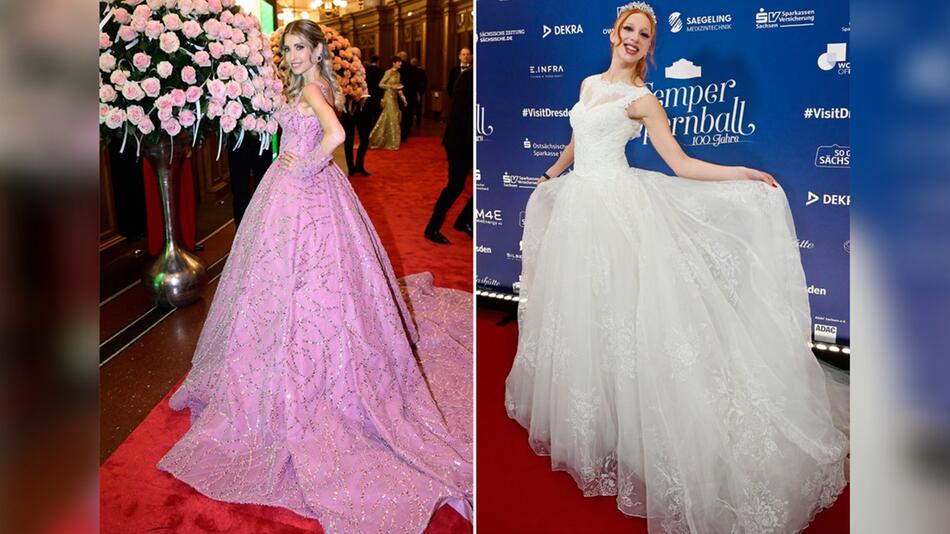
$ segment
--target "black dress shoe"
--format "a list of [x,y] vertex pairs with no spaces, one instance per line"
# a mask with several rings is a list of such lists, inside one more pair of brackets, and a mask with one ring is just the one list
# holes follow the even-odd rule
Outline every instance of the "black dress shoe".
[[473,237],[473,229],[470,223],[464,223],[462,224],[455,224],[453,227],[455,230],[466,233],[469,237]]
[[356,173],[362,175],[360,176],[368,177],[372,174],[362,168],[355,170]]
[[448,245],[451,242],[440,232],[436,230],[434,231],[426,231],[424,234],[425,238],[429,240],[438,244]]

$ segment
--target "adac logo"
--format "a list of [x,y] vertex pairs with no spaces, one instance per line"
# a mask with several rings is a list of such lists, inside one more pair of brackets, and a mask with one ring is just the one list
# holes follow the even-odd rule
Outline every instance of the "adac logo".
[[820,341],[834,343],[837,341],[837,327],[832,325],[825,325],[816,323],[814,326],[814,332],[813,336],[816,341]]
[[850,62],[847,61],[847,43],[828,43],[826,46],[826,51],[818,56],[817,60],[817,64],[820,69],[824,71],[832,71],[837,69],[838,75],[845,75],[850,74]]
[[823,168],[850,168],[850,146],[841,146],[834,144],[832,145],[823,145],[818,147],[816,151],[815,166]]
[[850,195],[828,194],[817,194],[811,191],[808,191],[805,205],[809,206],[819,202],[820,201],[823,205],[850,206]]
[[546,38],[550,35],[559,36],[583,34],[584,32],[581,24],[560,25],[556,25],[552,27],[542,24],[542,39]]

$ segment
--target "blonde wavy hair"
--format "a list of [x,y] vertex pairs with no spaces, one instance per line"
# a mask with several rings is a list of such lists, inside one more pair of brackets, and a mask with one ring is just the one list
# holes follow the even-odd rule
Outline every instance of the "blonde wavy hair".
[[622,43],[619,39],[622,26],[628,17],[634,14],[639,13],[643,14],[649,21],[651,28],[651,42],[647,52],[639,61],[636,66],[634,72],[634,76],[631,82],[635,83],[637,77],[644,81],[648,70],[647,61],[655,68],[653,56],[656,45],[656,24],[652,14],[638,8],[632,8],[621,11],[613,26],[613,31],[618,39],[618,44],[611,44],[614,49]]
[[[296,35],[310,45],[312,51],[315,51],[319,44],[323,44],[323,52],[317,57],[313,58],[322,78],[328,82],[332,90],[333,98],[331,103],[336,111],[342,112],[345,102],[340,86],[333,68],[333,60],[324,33],[318,24],[306,19],[298,19],[287,24],[282,33],[280,40],[280,50],[283,51],[284,43],[287,35]],[[303,76],[294,74],[290,68],[285,55],[281,61],[281,67],[285,69],[287,81],[284,92],[288,102],[294,102],[299,97],[304,85]]]

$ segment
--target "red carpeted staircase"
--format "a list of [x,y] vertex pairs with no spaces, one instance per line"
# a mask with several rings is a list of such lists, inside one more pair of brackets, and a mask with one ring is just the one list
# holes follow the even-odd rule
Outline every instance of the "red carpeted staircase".
[[[477,347],[477,384],[476,397],[477,429],[477,470],[476,521],[480,533],[620,533],[631,534],[647,532],[645,519],[627,517],[617,510],[615,499],[611,497],[584,498],[568,473],[552,472],[549,458],[536,455],[528,446],[527,433],[517,422],[508,418],[504,406],[504,383],[516,351],[518,330],[515,321],[501,327],[496,324],[507,316],[504,312],[479,308],[476,317]],[[805,532],[809,534],[836,534],[849,532],[849,495],[847,489],[833,506],[819,514]]]
[[[188,429],[188,412],[172,412],[168,406],[169,392],[100,468],[100,531],[104,533],[136,533],[165,532],[172,533],[217,532],[251,534],[323,532],[318,523],[281,508],[223,503],[204,497],[190,487],[156,468],[156,463]],[[453,243],[448,247],[425,241],[422,235],[433,205],[446,180],[445,154],[436,137],[413,137],[398,151],[369,151],[365,165],[372,177],[352,177],[352,182],[383,241],[398,277],[426,270],[433,273],[436,285],[472,291],[472,241],[465,235],[450,229],[442,230]],[[472,532],[472,525],[449,507],[443,507],[435,513],[426,532],[432,534],[459,534]],[[452,221],[465,201],[468,191],[453,207],[447,220]]]

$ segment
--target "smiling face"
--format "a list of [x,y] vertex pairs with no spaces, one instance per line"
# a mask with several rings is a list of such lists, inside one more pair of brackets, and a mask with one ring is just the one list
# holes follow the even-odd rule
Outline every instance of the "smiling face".
[[319,54],[322,50],[322,45],[318,45],[318,50],[314,50],[304,38],[297,34],[286,34],[283,39],[282,53],[291,71],[296,75],[301,75],[314,66],[314,55]]
[[634,12],[618,23],[610,35],[614,57],[623,63],[636,64],[650,52],[653,44],[655,29],[651,18],[642,12]]

